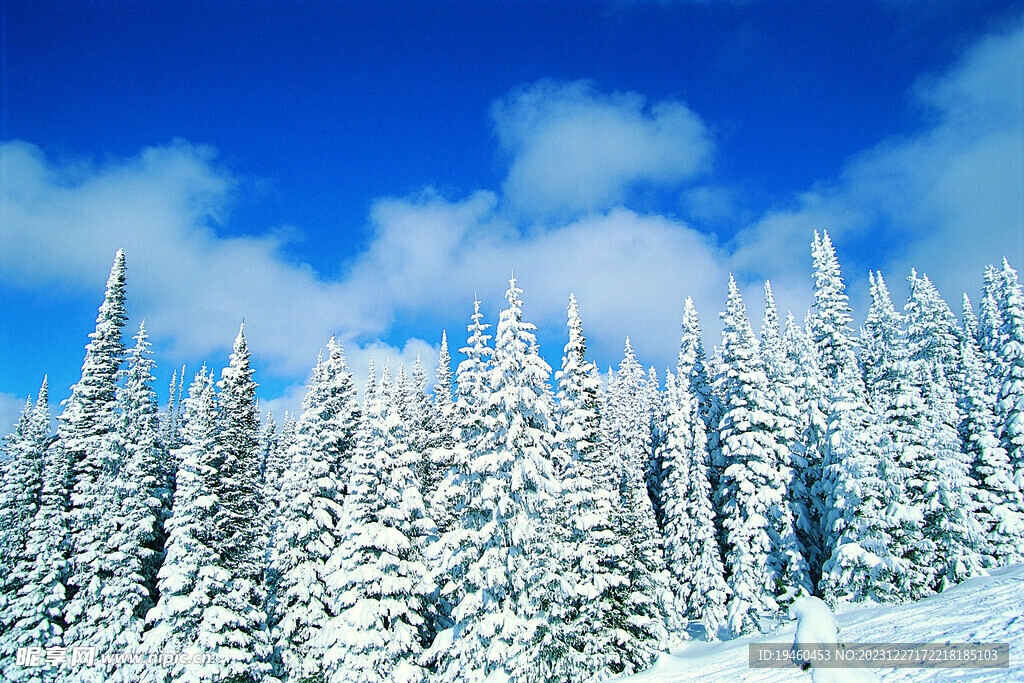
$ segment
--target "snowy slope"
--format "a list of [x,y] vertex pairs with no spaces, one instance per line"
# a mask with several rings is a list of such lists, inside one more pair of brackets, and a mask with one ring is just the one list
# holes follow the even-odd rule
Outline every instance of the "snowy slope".
[[[1016,565],[993,572],[991,576],[971,579],[940,594],[913,604],[890,606],[853,607],[838,615],[840,641],[848,643],[885,642],[1010,642],[1010,669],[931,670],[913,669],[872,669],[882,681],[1024,681],[1024,565]],[[748,644],[752,642],[793,642],[796,622],[791,622],[774,633],[716,643],[693,641],[673,655],[664,655],[646,672],[617,680],[632,683],[663,683],[691,681],[811,681],[811,675],[795,668],[777,669],[751,669],[748,665]]]

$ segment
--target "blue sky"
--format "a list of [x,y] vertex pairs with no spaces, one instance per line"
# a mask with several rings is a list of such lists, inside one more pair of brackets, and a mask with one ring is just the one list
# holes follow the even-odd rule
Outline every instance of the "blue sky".
[[744,283],[752,318],[759,318],[762,280],[770,277],[781,305],[801,318],[809,303],[809,243],[813,229],[830,230],[862,316],[867,269],[881,267],[897,291],[911,265],[932,275],[955,310],[962,292],[977,293],[983,265],[1006,257],[1020,267],[1024,254],[1024,3],[978,1],[451,3],[423,2],[61,2],[3,0],[0,117],[0,417],[5,423],[47,372],[57,400],[75,380],[113,252],[128,251],[130,327],[144,317],[155,343],[161,384],[179,365],[222,367],[239,321],[245,319],[267,405],[293,408],[317,351],[333,332],[343,337],[354,368],[364,368],[369,356],[409,361],[419,352],[432,366],[442,327],[459,346],[475,293],[493,323],[512,268],[525,291],[526,316],[541,326],[542,350],[557,366],[568,293],[577,293],[595,360],[604,367],[617,361],[628,333],[645,362],[663,368],[674,360],[683,297],[692,295],[713,342],[730,271]]

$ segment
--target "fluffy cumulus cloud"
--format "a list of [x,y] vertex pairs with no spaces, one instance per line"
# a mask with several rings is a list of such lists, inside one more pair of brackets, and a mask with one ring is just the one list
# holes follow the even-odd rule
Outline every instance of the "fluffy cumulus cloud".
[[709,130],[703,121],[683,103],[671,101],[648,105],[644,97],[635,93],[601,94],[590,81],[559,83],[545,81],[515,91],[493,105],[492,114],[499,143],[512,162],[502,190],[510,206],[530,218],[562,218],[587,212],[605,210],[629,198],[631,191],[643,185],[673,186],[693,178],[708,169],[713,146]]
[[1024,106],[1024,26],[1010,32],[987,36],[965,54],[949,72],[920,80],[914,93],[927,121],[917,134],[886,140],[850,160],[838,181],[797,197],[794,208],[767,214],[736,237],[735,264],[754,275],[785,277],[805,261],[807,235],[813,229],[827,228],[840,246],[872,246],[855,252],[886,257],[872,262],[846,261],[847,270],[857,279],[860,291],[868,268],[884,268],[896,283],[913,267],[928,273],[955,306],[960,291],[976,292],[984,265],[1006,256],[1019,267],[1024,265]]
[[637,348],[666,363],[676,340],[683,299],[689,294],[700,304],[714,307],[727,282],[724,253],[705,235],[666,217],[642,215],[621,207],[588,216],[550,230],[518,231],[497,208],[498,198],[490,192],[479,192],[461,201],[448,201],[433,193],[378,202],[372,213],[376,239],[344,283],[349,299],[371,301],[376,309],[464,322],[475,295],[492,311],[502,300],[508,276],[514,273],[523,290],[529,318],[540,325],[563,325],[568,294],[575,292],[586,315],[586,326],[596,351],[620,351],[624,336],[630,333]]

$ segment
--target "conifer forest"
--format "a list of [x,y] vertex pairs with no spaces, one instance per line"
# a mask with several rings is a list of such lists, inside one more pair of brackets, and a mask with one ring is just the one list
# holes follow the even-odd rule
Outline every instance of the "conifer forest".
[[[730,278],[721,312],[698,312],[690,299],[678,303],[682,327],[677,366],[664,370],[643,368],[627,338],[619,365],[603,373],[588,359],[585,326],[576,297],[567,296],[564,354],[552,365],[539,355],[535,326],[524,316],[525,293],[511,279],[498,321],[486,321],[478,300],[459,340],[442,331],[436,368],[372,366],[360,393],[340,343],[332,338],[312,364],[301,412],[262,415],[244,325],[239,331],[227,366],[175,374],[168,393],[154,386],[154,360],[144,322],[128,323],[126,253],[117,252],[78,380],[65,402],[51,406],[45,378],[5,441],[0,506],[0,679],[7,681],[192,683],[235,682],[594,682],[646,670],[660,654],[694,638],[728,639],[769,630],[797,597],[814,595],[833,606],[859,602],[897,603],[920,600],[977,575],[1024,560],[1024,300],[1017,272],[1005,261],[984,270],[981,301],[946,302],[926,275],[910,271],[908,300],[894,302],[881,272],[870,273],[870,307],[857,330],[839,263],[828,233],[813,235],[813,301],[805,317],[779,311],[766,281],[763,321],[750,320],[737,282]],[[725,330],[713,349],[706,349],[699,315],[720,317]],[[43,660],[29,666],[29,649]]]

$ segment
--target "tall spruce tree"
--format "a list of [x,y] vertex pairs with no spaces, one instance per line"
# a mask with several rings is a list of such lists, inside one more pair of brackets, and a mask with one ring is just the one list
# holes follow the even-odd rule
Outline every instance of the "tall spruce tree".
[[32,627],[36,626],[34,594],[41,588],[33,584],[37,538],[32,536],[32,526],[42,507],[45,483],[44,472],[49,435],[48,384],[45,377],[35,403],[28,399],[13,432],[5,440],[6,459],[0,463],[2,478],[0,482],[0,663],[0,671],[6,680],[16,680],[27,673],[8,663],[14,661],[18,646],[36,643]]
[[683,610],[687,619],[703,622],[708,639],[716,639],[726,616],[726,606],[729,590],[725,582],[712,503],[712,491],[708,475],[709,462],[704,425],[699,414],[699,400],[692,389],[691,376],[674,377],[669,373],[666,395],[668,413],[665,439],[662,447],[663,475],[665,559],[674,584],[676,609]]
[[[459,517],[463,514],[469,481],[473,478],[469,470],[470,454],[479,446],[488,430],[484,411],[490,396],[490,373],[493,351],[488,345],[491,336],[484,333],[490,326],[484,322],[479,300],[474,300],[474,311],[467,329],[468,335],[466,346],[459,351],[467,357],[458,365],[456,377],[456,400],[453,407],[453,438],[446,448],[438,450],[435,454],[440,466],[446,468],[429,500],[428,512],[437,525],[442,541],[436,552],[446,555],[452,549],[440,550],[455,536],[445,536],[456,528]],[[461,583],[456,576],[452,581],[442,582],[442,595],[452,606],[461,599]]]
[[807,590],[806,567],[797,547],[791,514],[785,500],[785,476],[781,468],[785,455],[776,414],[757,344],[736,281],[730,277],[727,307],[722,317],[725,324],[722,347],[722,368],[715,384],[723,405],[720,435],[724,468],[721,474],[718,494],[727,549],[725,560],[732,594],[729,604],[728,628],[734,634],[749,633],[761,629],[760,619],[779,610],[777,599],[789,600],[801,589]]
[[558,652],[544,676],[551,681],[596,681],[624,672],[631,663],[619,653],[624,649],[618,636],[625,632],[615,628],[616,615],[627,609],[628,583],[622,564],[624,550],[613,523],[614,507],[618,497],[617,487],[608,467],[609,449],[601,430],[601,387],[596,367],[586,359],[586,344],[576,298],[570,295],[567,320],[568,334],[560,370],[556,374],[557,408],[556,444],[561,464],[562,496],[551,531],[558,536],[563,576],[572,588],[571,596],[561,607],[560,628],[550,630],[551,649]]
[[[431,440],[426,452],[430,466],[424,469],[428,476],[421,476],[424,498],[428,503],[428,511],[437,524],[439,533],[449,530],[452,519],[451,509],[442,505],[441,509],[435,509],[435,504],[444,502],[435,495],[454,465],[455,431],[457,424],[456,408],[453,398],[453,377],[446,333],[443,330],[436,375],[431,423],[432,429]],[[438,514],[443,510],[445,514]]]
[[816,230],[812,245],[812,256],[814,267],[814,304],[807,322],[807,331],[818,347],[822,374],[829,392],[841,371],[841,365],[856,356],[849,352],[855,348],[853,337],[851,311],[835,250],[827,232],[820,237]]
[[1002,446],[1005,450],[1014,468],[1016,485],[1024,491],[1024,297],[1017,273],[1005,259],[1000,273],[999,316],[1002,323],[1001,334],[1001,359],[1003,367],[1001,372],[996,411]]
[[[968,334],[961,340],[960,355],[961,414],[960,435],[970,466],[971,479],[976,483],[976,515],[985,538],[982,550],[985,566],[996,567],[1019,561],[1024,553],[1024,500],[1014,480],[1013,469],[1005,450],[1000,444],[997,434],[995,413],[987,392],[987,379],[982,355],[974,335]],[[969,319],[965,307],[965,321]]]
[[651,394],[650,385],[627,336],[623,358],[618,371],[610,380],[606,403],[606,436],[614,453],[610,469],[618,480],[619,498],[615,516],[613,520],[626,548],[623,564],[635,602],[634,611],[644,619],[633,624],[623,622],[623,629],[632,635],[631,648],[626,654],[627,661],[636,670],[646,667],[659,649],[678,637],[678,623],[664,557],[661,536],[645,477],[653,443]]
[[[138,681],[159,683],[205,683],[220,680],[220,666],[215,658],[220,642],[211,631],[214,625],[209,617],[219,613],[214,604],[215,595],[224,591],[231,577],[221,564],[220,549],[225,536],[217,524],[217,511],[221,503],[218,482],[223,455],[219,445],[218,405],[212,376],[203,365],[190,386],[182,408],[181,445],[175,454],[179,463],[171,517],[166,524],[168,536],[164,561],[158,573],[159,601],[147,616],[150,628],[144,636],[140,651],[158,659],[157,664],[144,666],[137,669]],[[160,661],[158,655],[165,652],[181,653],[184,657],[170,661]]]
[[502,312],[497,330],[493,367],[489,374],[489,393],[479,397],[485,433],[470,454],[464,477],[465,505],[458,527],[448,534],[447,547],[459,549],[449,557],[448,570],[462,581],[462,596],[451,613],[455,622],[454,641],[437,672],[446,681],[480,681],[495,672],[504,671],[514,682],[533,678],[548,665],[544,650],[535,646],[546,641],[546,619],[541,607],[553,580],[551,551],[546,542],[544,519],[550,494],[557,489],[551,463],[553,433],[551,399],[546,384],[551,370],[537,354],[533,326],[522,319],[521,291],[512,279],[506,297],[508,308]]
[[[118,251],[108,279],[104,300],[99,309],[94,332],[90,334],[80,380],[74,385],[59,420],[60,445],[70,462],[73,485],[69,515],[70,569],[67,579],[69,591],[65,615],[69,625],[64,637],[66,645],[97,644],[97,632],[105,622],[102,589],[112,575],[113,566],[108,560],[108,542],[114,533],[119,502],[113,499],[111,481],[120,467],[120,440],[117,433],[118,420],[117,387],[125,351],[121,333],[128,317],[125,308],[125,259],[123,251]],[[105,676],[98,666],[66,674],[85,680],[100,680]]]
[[956,320],[927,276],[920,277],[913,270],[909,277],[910,291],[904,313],[907,323],[908,352],[911,362],[917,365],[919,386],[925,408],[922,425],[925,442],[916,461],[917,471],[910,492],[909,501],[921,507],[925,541],[934,549],[936,580],[931,589],[940,590],[980,572],[982,532],[975,517],[973,483],[969,476],[969,463],[961,442],[958,428],[961,420],[956,399],[948,377],[959,370],[960,362]]
[[265,537],[261,500],[263,486],[259,463],[259,422],[250,352],[245,337],[243,323],[234,342],[231,356],[219,382],[218,445],[221,455],[216,491],[219,502],[215,516],[215,522],[222,539],[219,547],[220,565],[230,578],[225,590],[214,595],[215,616],[211,621],[210,638],[218,649],[222,671],[226,677],[250,677],[257,680],[268,672],[271,652],[264,608],[265,596],[262,584],[265,554],[262,541]]
[[342,476],[351,458],[356,425],[354,386],[339,345],[332,338],[327,359],[318,358],[303,403],[303,412],[297,424],[295,438],[288,451],[289,464],[282,475],[281,506],[271,556],[271,575],[275,576],[272,622],[276,656],[281,658],[286,678],[300,680],[319,675],[323,669],[324,646],[317,643],[321,631],[330,618],[337,615],[330,572],[332,555],[339,552],[346,517],[342,507]]
[[866,400],[860,371],[853,363],[845,364],[828,401],[830,408],[827,418],[827,446],[823,463],[821,487],[825,511],[823,544],[826,555],[818,587],[821,595],[831,604],[847,601],[872,600],[888,603],[900,599],[907,570],[907,561],[892,551],[891,524],[900,521],[889,518],[888,495],[892,490],[884,480],[892,469],[886,467],[881,458],[887,438]]
[[359,432],[353,462],[353,477],[346,501],[352,521],[347,528],[349,555],[346,575],[341,575],[335,616],[325,626],[316,644],[327,647],[322,663],[334,682],[420,681],[427,672],[420,666],[419,657],[430,636],[429,598],[435,588],[427,566],[422,562],[422,551],[427,539],[436,532],[426,512],[415,471],[418,456],[409,446],[408,425],[401,419],[402,407],[408,400],[408,388],[392,385],[389,370],[385,367],[380,387],[366,403],[366,414]]

